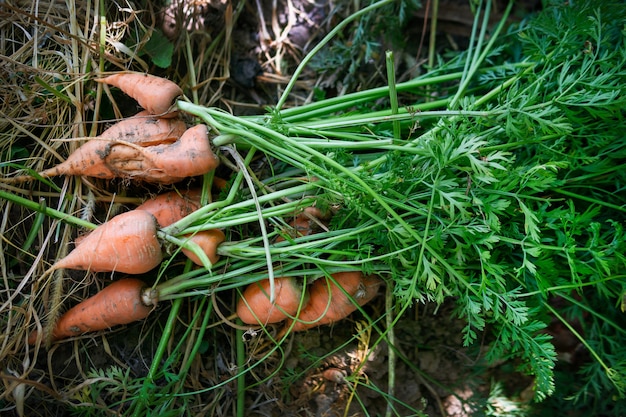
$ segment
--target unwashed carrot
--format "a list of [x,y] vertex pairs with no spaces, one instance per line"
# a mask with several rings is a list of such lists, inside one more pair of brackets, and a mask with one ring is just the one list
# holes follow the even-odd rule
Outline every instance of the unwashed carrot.
[[299,309],[305,308],[308,301],[308,293],[302,295],[303,287],[292,277],[278,277],[274,279],[275,283],[275,299],[274,303],[270,303],[270,282],[268,278],[251,284],[247,286],[237,304],[237,314],[244,324],[264,324],[277,323],[295,315]]
[[157,145],[166,146],[175,142],[185,133],[186,129],[185,123],[181,120],[175,119],[158,119],[146,116],[145,112],[119,122],[107,129],[100,135],[91,139],[79,147],[63,162],[38,174],[44,177],[50,177],[62,175],[78,175],[108,179],[121,175],[116,172],[108,161],[112,149],[117,146],[123,148],[125,142],[136,144],[140,147],[156,146]]
[[[323,221],[328,219],[328,215],[324,215],[321,210],[315,207],[308,207],[294,217],[289,223],[291,229],[286,231],[292,239],[313,234],[322,229],[325,225]],[[284,241],[286,237],[278,236],[275,240],[276,243]]]
[[184,131],[181,137],[173,142],[164,142],[157,144],[135,143],[98,137],[85,143],[69,156],[66,161],[50,169],[41,172],[40,176],[47,177],[62,175],[80,175],[108,179],[117,178],[134,179],[152,183],[169,184],[181,181],[185,178],[204,174],[216,168],[219,164],[219,160],[212,151],[208,135],[208,128],[204,125],[198,125]]
[[[185,191],[170,191],[144,201],[143,203],[136,207],[136,210],[143,210],[148,212],[154,216],[160,228],[165,227],[170,225],[190,214],[200,207],[201,189],[194,189]],[[73,241],[76,246],[80,245],[85,238],[90,232],[78,237]]]
[[169,184],[181,181],[186,178],[201,175],[214,170],[219,164],[219,160],[212,151],[208,135],[208,130],[205,125],[200,124],[186,130],[179,140],[171,144],[166,144],[142,148],[137,146],[112,145],[108,154],[104,156],[106,164],[117,177],[133,179],[163,184]]
[[85,143],[71,153],[67,159],[61,163],[53,167],[40,172],[39,175],[45,178],[63,175],[77,175],[107,179],[113,179],[115,175],[105,162],[105,158],[111,143],[109,140],[94,138]]
[[302,331],[321,325],[330,324],[345,318],[353,312],[368,302],[376,295],[381,284],[381,280],[377,277],[372,275],[366,276],[360,271],[352,271],[332,274],[334,281],[326,278],[320,278],[311,284],[309,290],[309,302],[300,313],[295,321],[289,319],[284,330]]
[[177,114],[170,112],[176,98],[183,94],[182,89],[175,83],[169,80],[159,77],[147,74],[135,72],[120,72],[104,78],[96,79],[95,81],[117,87],[123,92],[137,101],[139,105],[152,114],[164,117]]
[[157,236],[157,222],[153,215],[143,210],[133,210],[116,216],[101,225],[80,240],[80,244],[65,257],[59,260],[51,267],[51,271],[61,269],[89,270],[95,272],[111,272],[115,271],[133,274],[139,274],[147,272],[159,265],[162,260],[161,246]]
[[149,112],[144,110],[130,117],[125,118],[119,121],[104,131],[98,136],[99,138],[130,142],[144,146],[152,146],[167,143],[173,143],[184,133],[187,128],[185,122],[180,119],[170,118],[166,119],[153,116]]
[[[117,325],[126,324],[146,318],[156,305],[158,300],[151,290],[145,283],[140,280],[132,278],[125,278],[114,282],[93,296],[83,301],[63,314],[52,329],[52,340],[58,340],[69,337],[80,335],[84,333],[108,329]],[[38,332],[32,332],[29,336],[28,343],[35,344],[39,336]]]
[[[198,245],[207,256],[212,265],[218,262],[219,258],[217,251],[218,247],[225,239],[225,235],[220,229],[212,229],[210,230],[200,231],[194,234],[184,236]],[[203,266],[202,261],[191,251],[182,247],[181,251],[198,266]]]
[[137,207],[138,210],[145,210],[152,214],[156,219],[160,227],[165,227],[170,225],[185,217],[200,207],[201,190],[196,189],[187,191],[172,191],[161,194],[153,198],[147,200]]

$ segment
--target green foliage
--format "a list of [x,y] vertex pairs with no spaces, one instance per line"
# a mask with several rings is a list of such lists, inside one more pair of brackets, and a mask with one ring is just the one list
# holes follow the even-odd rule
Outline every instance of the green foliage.
[[165,37],[161,31],[157,30],[153,30],[152,35],[146,44],[144,45],[143,50],[151,59],[156,66],[162,68],[168,68],[171,64],[174,51],[174,45]]
[[[392,147],[382,143],[392,130],[388,119],[367,114],[366,106],[359,107],[363,122],[357,122],[358,114],[337,112],[320,121],[320,101],[310,122],[302,109],[295,124],[288,124],[288,114],[275,114],[267,126],[264,120],[227,118],[212,110],[197,110],[197,114],[231,134],[245,124],[246,135],[241,140],[304,174],[320,179],[309,188],[325,204],[342,207],[331,224],[331,232],[306,241],[307,248],[334,255],[309,260],[320,269],[344,261],[347,254],[359,254],[347,260],[367,271],[378,271],[394,282],[394,292],[401,309],[417,301],[441,302],[452,296],[457,302],[456,314],[465,320],[464,343],[470,345],[486,337],[490,345],[487,361],[514,360],[521,371],[534,376],[536,400],[544,400],[555,392],[554,368],[558,357],[546,329],[553,310],[551,302],[554,293],[585,295],[577,306],[603,318],[614,315],[625,291],[620,274],[626,266],[623,224],[626,219],[624,188],[626,142],[623,138],[626,47],[623,34],[624,10],[616,3],[577,2],[573,4],[557,2],[535,18],[522,23],[484,53],[485,63],[475,81],[458,84],[462,94],[452,102],[460,109],[439,113],[436,121],[417,128],[414,120],[402,120],[403,139],[395,139]],[[585,402],[589,395],[624,396],[624,344],[613,344],[594,328],[579,336],[596,355],[581,375],[586,382],[572,400]],[[373,132],[382,145],[357,146],[367,132]],[[462,62],[457,59],[437,69],[436,74],[457,70]],[[354,121],[348,130],[332,130],[342,120]],[[330,146],[333,140],[354,140],[354,146]],[[298,259],[297,248],[280,259],[284,263]],[[406,118],[427,118],[429,113],[410,110]],[[506,51],[514,51],[520,62],[511,61]],[[461,58],[478,62],[469,50]],[[299,131],[299,138],[286,134]]]

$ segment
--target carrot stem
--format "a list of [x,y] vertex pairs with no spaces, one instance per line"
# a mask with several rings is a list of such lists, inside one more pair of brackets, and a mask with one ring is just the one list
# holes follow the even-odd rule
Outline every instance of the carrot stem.
[[[395,70],[394,55],[392,51],[386,51],[386,59],[387,75],[389,91],[389,95],[391,111],[392,115],[398,114],[398,100],[396,88],[396,81]],[[401,139],[401,126],[399,120],[393,120],[393,138],[397,140],[397,139]]]
[[247,166],[239,154],[234,149],[228,148],[224,148],[229,150],[229,152],[236,162],[245,179],[250,191],[255,207],[263,241],[263,246],[268,270],[268,274],[270,285],[270,302],[273,303],[275,299],[275,282],[274,277],[273,262],[269,247],[270,246],[264,219],[258,197],[257,197],[254,185],[250,175],[247,170]]
[[153,384],[157,373],[161,364],[161,361],[166,352],[168,343],[175,326],[180,308],[182,304],[182,299],[173,300],[167,322],[160,337],[159,344],[152,360],[151,365],[142,387],[141,392],[138,396],[137,407],[132,415],[135,417],[141,417],[145,415],[143,412],[146,405],[146,399],[149,399],[148,391]]
[[331,40],[350,23],[360,17],[380,7],[392,2],[394,0],[381,0],[352,14],[338,24],[304,57],[292,75],[290,80],[276,106],[276,111],[280,111],[288,98],[300,74],[308,64],[311,59]]
[[0,190],[0,198],[8,200],[27,208],[46,215],[50,217],[58,219],[66,223],[88,229],[95,229],[97,225],[66,213],[48,207],[43,203],[39,203],[2,190]]
[[[236,413],[237,417],[245,417],[245,397],[246,391],[245,372],[241,371],[237,375],[237,401],[236,399],[237,406]],[[245,352],[245,347],[243,341],[243,331],[238,328],[235,331],[236,335],[235,339],[236,341],[237,369],[241,370],[245,369],[247,358]],[[242,324],[241,320],[237,320],[238,324]]]

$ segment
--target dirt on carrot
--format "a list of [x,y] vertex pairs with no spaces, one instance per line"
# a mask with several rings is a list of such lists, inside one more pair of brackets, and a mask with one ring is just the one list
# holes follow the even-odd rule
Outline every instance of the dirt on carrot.
[[370,301],[377,295],[379,288],[382,283],[381,279],[373,275],[364,275],[361,271],[339,272],[332,275],[332,280],[325,277],[316,280],[309,286],[309,302],[295,320],[287,320],[284,331],[300,331],[327,324],[331,324],[343,319]]
[[[198,125],[184,131],[178,140],[153,141],[146,139],[137,143],[122,140],[99,137],[94,138],[84,144],[75,151],[62,163],[39,174],[43,177],[50,177],[62,175],[79,175],[105,179],[122,178],[160,184],[172,184],[194,176],[202,175],[215,169],[219,164],[219,160],[212,150],[206,125]],[[32,179],[32,177],[13,178],[19,181]],[[156,122],[160,125],[168,122]]]
[[[105,330],[118,325],[131,323],[147,317],[159,301],[143,281],[132,278],[125,278],[114,282],[93,296],[83,301],[63,314],[52,329],[52,340],[55,341],[89,332]],[[41,336],[40,332],[34,331],[29,335],[28,344],[35,344]]]
[[100,138],[133,143],[143,146],[151,146],[163,144],[172,143],[180,138],[187,128],[183,120],[176,118],[160,118],[150,114],[148,111],[144,110],[130,117],[122,119],[105,130],[98,137]]
[[184,134],[175,143],[145,147],[118,145],[113,144],[104,158],[106,164],[117,177],[126,178],[148,182],[164,184],[170,184],[178,182],[186,178],[205,174],[215,169],[219,164],[219,160],[212,151],[207,129],[205,125],[200,124],[186,130]]
[[270,302],[270,282],[268,278],[251,284],[247,286],[237,303],[237,314],[244,324],[264,324],[277,323],[291,317],[295,316],[298,311],[306,306],[309,298],[308,293],[302,295],[303,290],[302,286],[292,277],[278,277],[274,279],[275,285],[275,298],[274,303]]
[[162,260],[161,246],[157,236],[157,222],[153,215],[143,210],[133,210],[119,215],[104,223],[83,238],[78,246],[66,256],[58,261],[52,266],[50,270],[64,269],[87,270],[95,272],[120,272],[134,274],[146,273],[160,264]]

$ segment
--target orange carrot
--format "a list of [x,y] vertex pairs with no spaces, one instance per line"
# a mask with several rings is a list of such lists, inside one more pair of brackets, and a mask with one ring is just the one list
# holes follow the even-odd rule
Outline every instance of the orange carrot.
[[[180,119],[175,119],[171,118],[165,119],[156,117],[144,110],[135,115],[121,120],[110,127],[101,133],[98,138],[122,141],[138,144],[142,146],[152,146],[167,143],[173,143],[184,133],[187,128],[185,122]],[[107,142],[102,142],[105,147]]]
[[107,179],[115,178],[115,175],[107,165],[104,159],[106,156],[111,143],[107,140],[100,140],[96,138],[85,143],[78,148],[63,162],[38,174],[45,178],[63,175],[79,175]]
[[[317,326],[334,323],[346,317],[357,309],[357,305],[362,306],[369,302],[377,293],[382,280],[374,276],[365,276],[359,271],[336,273],[332,275],[336,283],[329,279],[323,278],[317,280],[309,287],[309,304],[301,311],[291,329],[295,331],[306,330]],[[291,325],[291,319],[284,329],[288,330]],[[341,288],[347,292],[352,298],[348,297]]]
[[123,142],[135,143],[141,146],[148,146],[170,144],[179,139],[186,129],[184,121],[172,119],[158,119],[151,117],[146,117],[144,112],[119,122],[106,130],[99,136],[88,141],[77,149],[63,162],[40,173],[41,177],[50,177],[62,175],[80,175],[108,179],[119,176],[112,168],[107,160],[112,148],[116,146],[124,146]]
[[303,288],[296,281],[293,277],[279,277],[275,279],[275,299],[274,304],[270,303],[270,282],[268,278],[251,284],[247,286],[237,304],[237,315],[245,324],[263,324],[276,323],[285,320],[290,316],[292,317],[297,313],[302,300],[303,304],[304,309],[308,301],[308,293],[302,298],[302,294]]
[[218,190],[216,191],[221,191],[225,190],[228,184],[227,180],[220,177],[214,176],[213,178],[213,182],[212,184],[214,189]]
[[182,90],[178,85],[171,81],[163,78],[147,74],[135,72],[121,72],[99,79],[94,80],[96,81],[117,87],[122,91],[137,101],[139,105],[152,114],[167,117],[176,113],[168,114],[173,104],[175,99],[183,94]]
[[137,207],[138,210],[145,210],[152,214],[156,219],[160,227],[165,227],[170,225],[185,217],[189,214],[198,209],[200,205],[200,189],[185,191],[172,191],[161,194],[151,199],[147,200]]
[[219,164],[219,160],[211,150],[207,126],[200,124],[188,129],[175,143],[152,146],[143,148],[135,146],[114,145],[110,147],[110,152],[104,157],[107,165],[117,177],[141,180],[163,184],[169,184],[177,182],[189,177],[201,175],[214,170]]
[[157,230],[157,222],[153,215],[144,210],[133,210],[119,215],[104,223],[83,238],[78,246],[65,257],[59,260],[51,267],[51,271],[59,269],[89,270],[95,272],[110,272],[114,271],[135,274],[139,274],[147,272],[159,265],[162,260],[161,246],[156,234]]
[[60,175],[82,175],[106,179],[117,178],[133,179],[162,184],[169,184],[180,181],[188,177],[201,175],[215,169],[220,162],[211,149],[207,127],[203,125],[198,125],[185,131],[177,141],[154,144],[145,139],[142,144],[102,138],[96,138],[85,143],[69,156],[67,160],[56,166],[40,173],[44,177],[48,177]]
[[[287,231],[291,238],[296,238],[313,234],[320,230],[320,224],[325,224],[321,221],[328,219],[328,216],[323,214],[317,207],[307,207],[288,223],[292,229]],[[275,240],[276,243],[286,240],[283,236],[278,236]]]
[[[55,325],[52,331],[52,339],[56,340],[79,335],[84,333],[108,329],[116,325],[127,324],[147,317],[156,305],[158,300],[147,286],[140,280],[132,278],[125,278],[114,282],[93,296],[83,301],[63,314]],[[36,343],[38,336],[38,332],[32,332],[27,343],[32,344]]]
[[[225,239],[225,235],[220,229],[212,229],[210,230],[200,231],[192,235],[186,235],[188,238],[199,246],[207,256],[211,263],[214,264],[219,261],[219,256],[217,253],[217,248]],[[198,266],[203,266],[203,264],[199,258],[192,252],[186,248],[182,248],[181,251]]]

